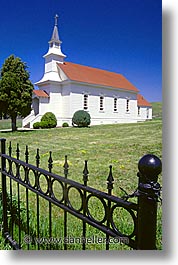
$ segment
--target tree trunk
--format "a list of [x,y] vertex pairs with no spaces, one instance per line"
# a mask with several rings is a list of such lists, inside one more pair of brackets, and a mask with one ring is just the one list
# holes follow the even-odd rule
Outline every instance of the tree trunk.
[[16,120],[16,115],[15,117],[11,117],[11,125],[12,131],[17,131]]

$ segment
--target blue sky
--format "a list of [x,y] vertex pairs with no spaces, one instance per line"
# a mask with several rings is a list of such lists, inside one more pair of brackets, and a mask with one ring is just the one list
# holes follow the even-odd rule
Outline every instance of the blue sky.
[[0,68],[7,57],[12,54],[19,57],[28,64],[31,82],[36,82],[42,77],[44,69],[44,62],[43,55],[48,51],[48,41],[50,40],[54,24],[54,17],[56,13],[59,15],[58,25],[60,38],[62,41],[62,52],[67,55],[66,61],[68,61],[121,73],[140,90],[140,91],[150,102],[162,100],[162,5],[161,0],[73,0],[42,0],[44,1],[1,0],[0,11]]

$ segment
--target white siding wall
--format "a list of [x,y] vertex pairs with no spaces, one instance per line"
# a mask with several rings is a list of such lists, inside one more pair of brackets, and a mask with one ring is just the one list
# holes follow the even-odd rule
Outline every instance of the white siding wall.
[[50,96],[49,98],[44,98],[40,97],[40,106],[39,111],[41,115],[42,115],[47,112],[53,112],[58,118],[61,114],[62,107],[61,104],[61,86],[52,83],[42,87],[42,89],[46,91]]
[[[152,109],[151,107],[141,106],[140,108],[140,112],[139,116],[137,112],[138,117],[138,121],[143,121],[147,120],[152,119]],[[138,107],[137,110],[138,112]]]
[[[91,125],[105,124],[122,123],[127,123],[147,120],[148,119],[152,119],[152,108],[144,107],[140,107],[140,115],[138,115],[137,98],[137,94],[135,93],[114,89],[104,88],[92,85],[80,84],[75,83],[67,81],[60,82],[62,83],[53,82],[43,85],[40,88],[46,91],[50,96],[49,98],[39,98],[39,115],[36,116],[36,120],[34,117],[30,125],[32,128],[34,122],[39,121],[43,114],[49,111],[54,113],[58,121],[57,126],[62,126],[63,122],[67,122],[71,127],[73,114],[78,110],[84,109],[84,95],[87,94],[88,96],[88,111],[91,117]],[[100,96],[104,96],[104,103],[103,101],[104,110],[100,111]],[[117,111],[114,111],[114,98],[117,98]],[[129,100],[129,111],[127,111],[127,100]]]
[[52,60],[49,56],[47,59],[46,57],[45,69],[45,73],[51,72],[52,71],[56,72],[57,70],[56,60]]
[[149,119],[152,119],[152,107],[150,107],[149,110]]
[[68,82],[67,84],[63,84],[62,86],[62,90],[61,94],[62,98],[61,109],[62,107],[60,115],[58,119],[58,126],[62,126],[63,123],[66,122],[70,125],[72,125],[71,121],[71,117],[72,118],[70,114],[71,102],[71,98],[70,94],[71,86]]
[[[91,123],[92,125],[97,124],[122,123],[120,122],[137,122],[137,102],[135,93],[125,92],[120,90],[112,89],[105,89],[98,87],[76,84],[71,84],[70,106],[70,110],[68,107],[69,117],[72,118],[73,114],[78,110],[83,109],[84,105],[83,106],[84,100],[84,94],[88,94],[88,112],[90,113],[92,121]],[[104,110],[100,112],[100,96],[104,96]],[[114,112],[114,98],[117,98],[118,110],[117,112]],[[129,99],[129,112],[126,111],[126,100]]]
[[49,99],[47,98],[40,97],[39,102],[39,114],[42,115],[49,111],[50,105],[49,103]]

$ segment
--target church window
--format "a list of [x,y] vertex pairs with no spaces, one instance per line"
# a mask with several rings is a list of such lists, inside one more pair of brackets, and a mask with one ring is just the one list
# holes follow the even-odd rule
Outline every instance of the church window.
[[129,112],[129,102],[130,102],[128,98],[126,101],[126,112]]
[[140,115],[140,107],[138,107],[138,115]]
[[117,98],[114,98],[114,112],[117,112],[118,111],[117,104]]
[[83,106],[85,111],[86,110],[88,109],[88,95],[85,94],[84,97]]
[[102,96],[100,96],[100,111],[103,111],[104,109],[104,97]]

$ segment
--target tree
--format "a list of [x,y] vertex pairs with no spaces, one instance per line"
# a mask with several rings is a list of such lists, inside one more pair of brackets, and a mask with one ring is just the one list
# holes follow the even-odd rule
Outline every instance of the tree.
[[26,63],[22,62],[20,58],[10,55],[5,61],[2,67],[0,74],[0,112],[2,112],[9,115],[11,119],[12,123],[12,131],[17,130],[16,123],[17,116],[26,117],[30,113],[31,109],[32,97],[33,85],[29,79],[29,72],[27,71],[27,67]]

